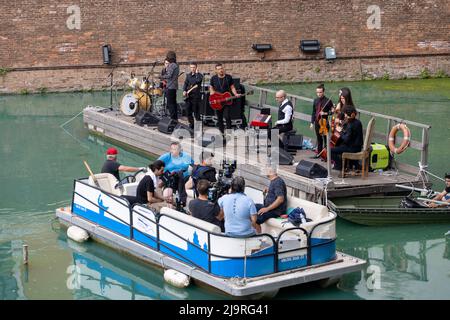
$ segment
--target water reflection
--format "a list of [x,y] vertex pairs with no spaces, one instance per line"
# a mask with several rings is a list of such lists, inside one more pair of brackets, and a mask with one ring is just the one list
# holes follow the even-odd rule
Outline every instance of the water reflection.
[[413,226],[382,228],[369,228],[357,226],[340,221],[340,230],[344,229],[346,234],[340,242],[339,249],[347,253],[368,261],[368,268],[363,271],[344,276],[338,286],[341,290],[353,292],[359,296],[368,299],[408,299],[415,298],[432,299],[448,297],[448,272],[450,268],[450,242],[449,237],[444,236],[446,226]]
[[165,283],[163,279],[163,271],[154,267],[119,253],[98,243],[90,243],[79,244],[68,239],[62,231],[58,240],[60,246],[72,250],[73,264],[67,270],[68,275],[67,284],[68,288],[72,290],[74,299],[100,299],[123,300],[154,300],[207,299],[215,298],[211,294],[199,289],[193,291],[191,287],[184,289],[175,288]]
[[[22,259],[22,241],[10,241],[6,242],[0,243],[0,300],[18,300],[25,299],[24,290],[24,281],[27,281],[26,277],[27,273],[26,267],[22,267],[21,259]],[[25,271],[25,280],[23,281],[21,277],[23,268]]]

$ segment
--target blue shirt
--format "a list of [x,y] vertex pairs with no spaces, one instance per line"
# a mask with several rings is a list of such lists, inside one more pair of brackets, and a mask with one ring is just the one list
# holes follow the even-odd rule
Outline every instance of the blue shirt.
[[183,172],[184,177],[185,177],[189,176],[188,169],[189,165],[193,165],[194,163],[193,159],[187,153],[183,152],[181,152],[179,157],[173,157],[170,152],[169,152],[162,155],[157,160],[161,160],[165,163],[165,167],[164,171],[175,172],[180,170],[184,170],[184,174]]
[[231,194],[227,194],[218,199],[218,204],[224,210],[225,228],[226,235],[237,236],[241,236],[252,235],[256,233],[255,229],[252,227],[251,216],[258,214],[254,203],[252,199],[242,193],[233,193]]

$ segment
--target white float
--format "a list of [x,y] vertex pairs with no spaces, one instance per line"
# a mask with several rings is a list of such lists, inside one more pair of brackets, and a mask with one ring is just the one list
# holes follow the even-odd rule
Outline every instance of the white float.
[[70,226],[67,231],[67,234],[68,238],[80,243],[84,242],[88,240],[89,236],[88,232],[81,228],[76,226]]
[[189,276],[183,273],[177,271],[173,269],[169,269],[164,272],[164,280],[168,283],[178,288],[184,288],[190,285],[190,280]]

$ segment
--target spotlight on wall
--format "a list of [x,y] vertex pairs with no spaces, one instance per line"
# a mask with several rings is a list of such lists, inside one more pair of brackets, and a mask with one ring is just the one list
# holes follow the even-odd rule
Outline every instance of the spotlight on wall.
[[317,40],[301,40],[300,43],[300,48],[302,52],[307,53],[316,53],[320,52],[320,42]]
[[267,51],[272,50],[272,45],[270,44],[252,44],[252,49],[258,52],[262,52],[263,54],[262,58],[260,59],[264,59],[266,50]]
[[104,64],[110,65],[112,62],[111,56],[112,54],[111,49],[111,45],[107,44],[102,46],[103,61],[103,65]]
[[325,47],[325,59],[330,62],[331,62],[336,59],[336,57],[335,48],[331,47]]

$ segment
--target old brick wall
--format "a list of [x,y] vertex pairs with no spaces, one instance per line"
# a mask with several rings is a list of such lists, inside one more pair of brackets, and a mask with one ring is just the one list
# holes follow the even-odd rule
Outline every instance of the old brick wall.
[[[128,1],[84,0],[63,0],[58,2],[47,0],[25,0],[18,2],[0,0],[0,70],[11,69],[5,74],[0,73],[0,92],[18,91],[24,86],[33,90],[44,87],[50,90],[62,90],[80,88],[96,88],[106,85],[103,80],[109,73],[108,68],[102,68],[101,46],[106,43],[112,44],[113,61],[122,65],[119,69],[127,74],[134,68],[142,68],[144,74],[151,62],[163,59],[167,50],[176,50],[179,63],[184,63],[193,60],[203,63],[202,69],[210,71],[215,61],[226,62],[230,71],[248,81],[290,81],[340,79],[359,79],[365,75],[389,73],[391,77],[417,76],[425,66],[432,71],[442,70],[449,73],[450,39],[450,2],[446,0],[433,0],[412,2],[405,0],[351,0],[308,1],[304,0],[213,0],[196,2],[183,0],[165,1],[132,0]],[[300,39],[318,39],[322,45],[335,47],[338,58],[332,65],[323,61],[323,53],[306,55],[299,50]],[[265,60],[261,60],[262,54],[251,49],[252,43],[271,43],[274,49],[265,54]],[[379,28],[370,29],[373,13],[368,7],[375,4],[380,10]],[[70,11],[74,6],[80,10],[79,29],[73,27],[74,11]]]

